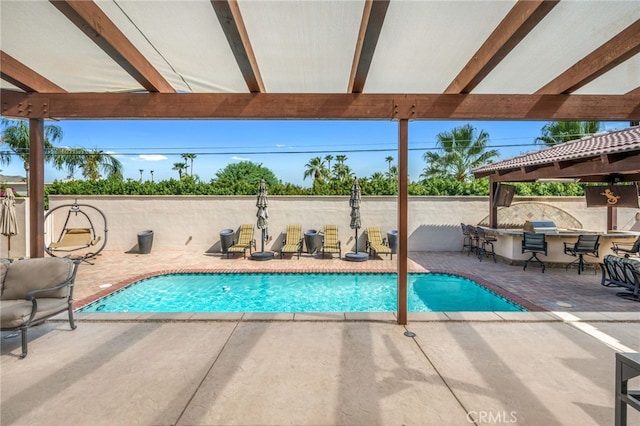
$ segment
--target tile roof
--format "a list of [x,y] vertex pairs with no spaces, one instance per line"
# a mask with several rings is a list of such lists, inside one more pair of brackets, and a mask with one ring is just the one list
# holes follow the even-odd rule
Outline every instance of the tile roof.
[[584,137],[578,140],[563,143],[550,147],[479,167],[472,170],[473,174],[485,176],[489,173],[501,170],[515,169],[523,167],[549,164],[555,162],[590,158],[602,155],[623,153],[640,152],[640,126],[636,126],[625,129]]

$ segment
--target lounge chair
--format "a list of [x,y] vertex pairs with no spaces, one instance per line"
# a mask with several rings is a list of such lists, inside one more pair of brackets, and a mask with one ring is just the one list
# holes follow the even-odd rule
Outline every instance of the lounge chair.
[[256,247],[256,242],[254,238],[254,224],[242,224],[237,238],[233,242],[231,246],[227,250],[227,259],[230,253],[243,253],[243,256],[246,260],[246,250],[249,249],[249,253],[252,253],[251,249]]
[[[66,253],[62,256],[68,256],[68,253],[86,249],[97,245],[101,240],[101,236],[95,236],[94,232],[92,228],[65,228],[58,242],[51,242],[45,251],[53,257],[59,257],[59,252]],[[85,252],[77,257],[89,264],[93,265],[93,263],[87,260],[97,256],[104,246],[104,242],[101,247],[96,251]]]
[[636,241],[632,243],[626,242],[612,242],[611,250],[618,256],[620,252],[624,253],[624,257],[628,258],[632,254],[639,254],[640,250],[640,236]]
[[338,253],[341,258],[341,243],[338,239],[338,229],[337,225],[325,225],[324,230],[322,250],[322,254],[324,258],[325,253]]
[[365,232],[367,235],[367,239],[366,248],[369,252],[369,256],[373,256],[376,254],[387,254],[391,256],[390,258],[392,259],[392,251],[388,244],[386,240],[382,238],[381,231],[379,227],[370,227],[365,230]]
[[58,242],[53,242],[49,244],[48,249],[52,251],[61,251],[68,252],[90,247],[96,245],[101,239],[101,237],[94,238],[91,228],[70,228],[65,230],[62,236]]
[[283,247],[281,248],[281,252],[280,257],[283,258],[285,253],[297,253],[299,259],[301,254],[303,239],[301,233],[301,225],[297,224],[293,225],[287,225],[286,237],[283,243]]

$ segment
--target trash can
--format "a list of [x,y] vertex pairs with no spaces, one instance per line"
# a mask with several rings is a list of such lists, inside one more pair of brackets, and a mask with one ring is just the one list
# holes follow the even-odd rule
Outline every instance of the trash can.
[[322,248],[322,236],[318,230],[307,230],[304,234],[305,244],[307,249],[307,253],[311,254],[315,253]]
[[153,231],[151,230],[140,231],[137,235],[138,243],[138,250],[140,254],[147,254],[151,252],[153,241]]
[[392,254],[396,254],[397,252],[398,231],[396,230],[391,230],[387,232],[387,239],[392,252]]
[[234,231],[231,229],[225,229],[220,232],[220,234],[221,250],[223,254],[227,253],[229,246],[230,248],[233,244],[234,236]]

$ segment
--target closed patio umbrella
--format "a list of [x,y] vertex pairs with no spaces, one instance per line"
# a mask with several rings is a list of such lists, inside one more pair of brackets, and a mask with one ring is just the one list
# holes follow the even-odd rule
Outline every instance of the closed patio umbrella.
[[15,208],[15,197],[12,188],[7,188],[5,191],[5,195],[2,200],[1,204],[0,223],[0,233],[8,238],[8,250],[7,257],[10,257],[11,243],[11,236],[18,234],[18,227]]
[[351,194],[349,203],[351,208],[351,217],[350,228],[355,230],[356,253],[358,253],[358,230],[361,226],[360,210],[361,196],[361,191],[358,182],[357,178],[354,178],[354,182],[351,189]]
[[261,260],[267,260],[273,258],[273,252],[265,252],[264,247],[264,243],[268,236],[268,217],[269,217],[267,208],[268,204],[266,182],[262,178],[258,188],[256,207],[258,208],[257,215],[257,227],[262,230],[261,237],[261,252],[253,253],[252,255],[252,259]]

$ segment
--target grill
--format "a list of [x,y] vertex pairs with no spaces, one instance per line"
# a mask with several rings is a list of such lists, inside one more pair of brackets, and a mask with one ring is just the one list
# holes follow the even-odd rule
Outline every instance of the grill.
[[526,231],[534,232],[539,233],[558,233],[558,229],[554,222],[549,220],[533,220],[529,221],[526,221],[523,227]]

